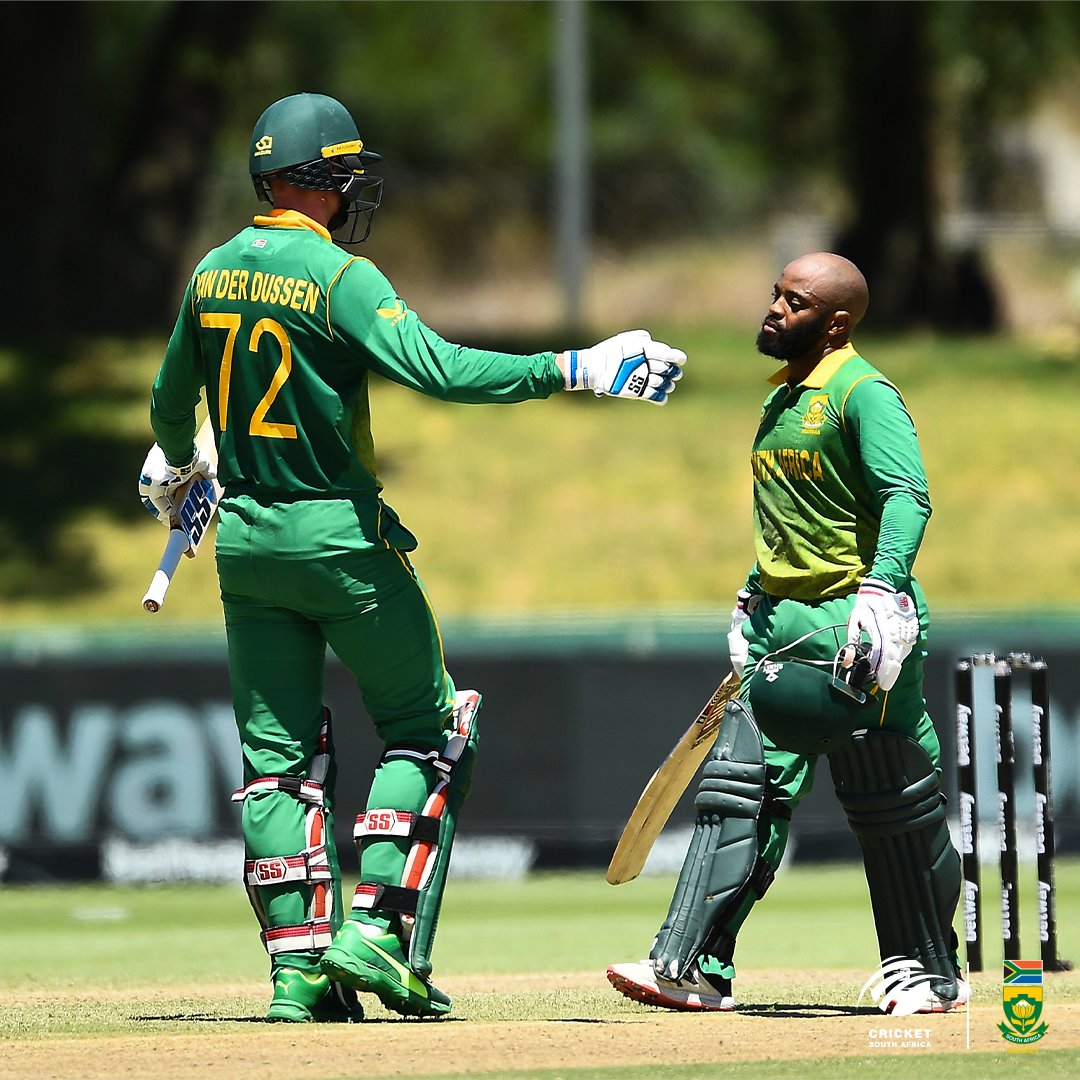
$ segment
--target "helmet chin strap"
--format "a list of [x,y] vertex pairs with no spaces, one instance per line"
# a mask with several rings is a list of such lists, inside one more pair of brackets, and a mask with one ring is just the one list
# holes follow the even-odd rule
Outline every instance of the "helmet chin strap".
[[[813,667],[830,668],[834,687],[861,704],[866,701],[866,684],[872,680],[873,670],[869,660],[869,645],[848,643],[841,646],[832,661],[792,657],[794,661]],[[755,671],[791,651],[805,641],[819,634],[846,629],[846,624],[834,624],[816,628],[786,645],[767,654],[755,665]]]
[[[838,631],[842,628],[846,628],[846,624],[834,624],[816,628],[785,645],[766,654],[755,666],[755,670],[770,661],[775,659],[796,648],[802,643],[819,634]],[[833,662],[829,661],[797,658],[802,663],[814,666],[831,666]]]

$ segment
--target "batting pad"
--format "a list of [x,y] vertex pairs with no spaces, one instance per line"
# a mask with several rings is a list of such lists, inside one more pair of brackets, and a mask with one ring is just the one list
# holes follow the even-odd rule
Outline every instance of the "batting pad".
[[772,875],[758,872],[758,821],[764,804],[766,779],[762,739],[747,705],[737,699],[728,703],[717,743],[706,762],[695,801],[696,825],[666,918],[657,935],[650,957],[656,973],[670,979],[681,979],[699,955],[707,938],[741,903],[747,889],[755,883],[760,895],[767,888]]
[[[483,698],[476,691],[458,691],[441,750],[424,754],[404,748],[389,748],[384,755],[383,764],[409,763],[417,778],[424,777],[426,794],[417,812],[372,807],[358,817],[353,835],[361,851],[362,877],[367,877],[368,844],[392,838],[407,851],[400,856],[400,884],[368,879],[357,885],[352,904],[353,910],[396,915],[401,927],[401,936],[413,971],[426,981],[431,972],[430,952],[438,921],[460,806],[469,792],[479,736],[475,721]],[[384,877],[390,872],[391,862],[385,857],[379,864]],[[393,852],[383,843],[384,855]]]
[[882,961],[900,956],[916,961],[932,976],[931,989],[945,1001],[957,998],[957,973],[952,956],[952,924],[961,888],[961,860],[951,841],[937,770],[922,747],[910,737],[888,730],[857,731],[848,747],[829,756],[836,794],[861,847]]
[[308,763],[305,776],[259,776],[234,793],[234,800],[243,803],[242,822],[246,851],[244,880],[250,902],[262,928],[261,938],[270,956],[290,966],[310,969],[313,956],[326,949],[342,920],[339,868],[333,838],[333,756],[330,712],[324,708],[316,751]]

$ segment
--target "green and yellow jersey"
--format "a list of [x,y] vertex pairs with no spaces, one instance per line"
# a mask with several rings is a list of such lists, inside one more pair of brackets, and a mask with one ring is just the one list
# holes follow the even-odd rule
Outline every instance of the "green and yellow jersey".
[[757,561],[747,583],[750,589],[785,598],[820,601],[855,591],[863,578],[870,577],[902,590],[907,585],[931,510],[924,467],[914,424],[898,390],[849,345],[826,356],[800,385],[788,386],[785,369],[769,380],[780,385],[766,400],[751,456],[754,485],[755,541]]
[[274,211],[205,256],[193,273],[151,396],[151,425],[167,459],[176,465],[193,455],[194,409],[203,387],[218,444],[219,474],[227,497],[250,495],[262,501],[333,498],[378,504],[379,490],[368,403],[368,379],[372,372],[440,400],[468,403],[514,402],[547,397],[564,386],[554,353],[519,356],[449,344],[422,322],[370,261],[342,251],[320,225],[295,211]]

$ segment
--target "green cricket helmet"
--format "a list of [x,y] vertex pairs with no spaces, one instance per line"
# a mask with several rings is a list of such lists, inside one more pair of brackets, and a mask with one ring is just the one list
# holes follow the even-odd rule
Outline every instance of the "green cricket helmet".
[[803,755],[830,753],[845,746],[855,731],[865,728],[873,719],[873,711],[867,707],[870,697],[829,668],[797,660],[782,661],[766,659],[756,667],[749,682],[748,699],[754,717],[760,729],[780,749]]
[[346,245],[362,242],[369,234],[373,215],[381,200],[383,178],[369,176],[364,169],[364,161],[380,160],[380,155],[364,149],[355,122],[345,107],[335,99],[321,94],[301,93],[284,98],[269,106],[256,123],[252,133],[249,155],[249,171],[258,199],[272,203],[269,178],[276,175],[294,187],[310,190],[336,190],[342,197],[341,209],[329,223],[332,232],[351,222],[352,227],[347,238],[341,238]]

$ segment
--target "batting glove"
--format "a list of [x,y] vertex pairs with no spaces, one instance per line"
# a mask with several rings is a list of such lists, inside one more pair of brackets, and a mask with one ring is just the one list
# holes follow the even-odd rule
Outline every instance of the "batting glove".
[[859,644],[865,634],[870,646],[869,659],[878,687],[889,691],[897,681],[903,662],[910,653],[919,633],[919,622],[914,602],[908,594],[894,590],[885,583],[871,579],[865,579],[857,592],[847,628],[848,644]]
[[565,382],[566,390],[591,390],[598,396],[605,395],[640,399],[663,405],[681,377],[686,354],[663,343],[654,341],[647,330],[634,330],[620,333],[590,348],[569,351]]
[[139,494],[145,509],[166,527],[170,527],[179,504],[178,493],[197,474],[213,480],[217,472],[202,451],[197,450],[190,461],[183,466],[177,467],[170,465],[160,447],[156,442],[151,448],[143,464],[138,485]]
[[728,637],[729,658],[734,672],[741,679],[748,655],[749,644],[743,633],[743,625],[753,612],[761,598],[759,594],[752,593],[745,589],[738,591],[736,605],[731,614],[731,621]]

